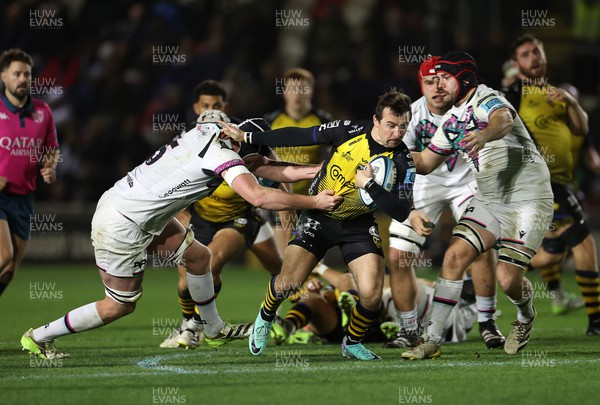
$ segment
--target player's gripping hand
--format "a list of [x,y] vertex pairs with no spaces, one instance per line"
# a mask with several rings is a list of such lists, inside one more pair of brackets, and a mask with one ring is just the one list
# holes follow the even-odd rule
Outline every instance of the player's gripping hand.
[[315,278],[311,278],[307,281],[306,285],[306,289],[311,292],[319,292],[324,285],[319,279]]
[[48,167],[49,168],[41,168],[40,171],[41,174],[44,182],[48,184],[49,184],[53,183],[56,179],[56,170],[57,169]]
[[430,219],[425,212],[418,210],[412,210],[408,217],[411,223],[411,227],[421,236],[427,236],[431,234],[434,226]]
[[4,189],[7,183],[7,178],[2,176],[0,176],[0,191]]
[[234,140],[238,142],[244,142],[244,131],[240,130],[237,126],[223,121],[218,122],[222,128],[221,131],[221,138],[229,138]]
[[473,158],[477,156],[479,151],[482,149],[487,141],[483,131],[474,131],[470,132],[467,132],[459,143],[459,144],[467,153],[470,158]]
[[358,188],[364,189],[365,185],[369,182],[369,180],[373,179],[373,173],[372,168],[370,164],[366,164],[364,168],[365,169],[358,169],[356,173],[355,181]]
[[316,201],[317,209],[330,212],[334,210],[343,202],[344,198],[340,196],[335,195],[333,190],[324,190],[314,197]]

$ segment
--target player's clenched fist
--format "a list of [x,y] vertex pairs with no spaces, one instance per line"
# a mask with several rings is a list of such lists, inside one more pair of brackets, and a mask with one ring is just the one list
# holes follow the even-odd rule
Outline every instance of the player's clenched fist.
[[39,170],[45,183],[49,184],[53,183],[56,179],[56,169],[54,168],[43,168]]
[[335,209],[343,202],[344,198],[340,196],[334,195],[334,190],[324,190],[315,196],[316,201],[317,205],[317,209],[325,211],[332,211]]

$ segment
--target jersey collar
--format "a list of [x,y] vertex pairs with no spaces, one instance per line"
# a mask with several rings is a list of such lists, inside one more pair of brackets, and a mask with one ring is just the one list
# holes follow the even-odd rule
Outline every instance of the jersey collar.
[[13,113],[22,112],[31,113],[35,110],[34,109],[32,101],[31,96],[28,96],[28,99],[24,107],[20,108],[12,104],[8,99],[5,94],[5,92],[1,92],[1,97],[2,101],[9,110],[9,111]]

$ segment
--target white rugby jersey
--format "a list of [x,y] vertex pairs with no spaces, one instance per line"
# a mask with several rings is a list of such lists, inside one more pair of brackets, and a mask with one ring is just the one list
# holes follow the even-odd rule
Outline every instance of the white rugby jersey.
[[[409,150],[420,152],[427,148],[441,121],[442,117],[431,113],[427,107],[426,98],[423,96],[411,104],[412,117],[403,140]],[[416,175],[415,183],[425,186],[432,185],[430,186],[441,185],[445,187],[467,184],[473,180],[473,176],[470,171],[468,163],[457,151],[454,151],[445,162],[428,175]]]
[[[433,152],[443,155],[450,155],[456,151],[461,152],[468,161],[477,182],[478,189],[476,195],[479,200],[502,203],[549,198],[553,198],[550,183],[550,175],[546,164],[513,107],[500,93],[484,85],[479,85],[468,101],[459,107],[452,107],[444,116],[428,147]],[[501,139],[486,143],[475,157],[471,159],[459,143],[467,132],[477,131],[485,129],[493,112],[501,108],[509,108],[514,118],[514,125],[511,131]]]
[[223,180],[221,173],[227,169],[237,166],[235,170],[229,170],[224,178],[229,185],[237,175],[249,172],[238,154],[231,150],[225,142],[219,139],[220,128],[215,123],[202,123],[169,144],[162,147],[143,163],[132,170],[107,191],[120,213],[145,231],[154,234],[160,234],[167,223],[173,216],[193,202],[210,194]]
[[[434,288],[424,284],[421,282],[417,282],[417,311],[418,319],[422,321],[429,320],[431,311],[434,292]],[[382,292],[382,299],[381,316],[385,319],[395,321],[396,317],[396,311],[392,296],[391,287],[385,287]]]

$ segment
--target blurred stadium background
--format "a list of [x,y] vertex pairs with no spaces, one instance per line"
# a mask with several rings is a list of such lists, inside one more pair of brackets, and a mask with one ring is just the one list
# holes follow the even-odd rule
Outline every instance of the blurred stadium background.
[[[544,41],[549,63],[548,75],[555,84],[572,83],[580,90],[582,104],[590,116],[590,128],[598,148],[600,139],[594,135],[600,130],[600,0],[513,1],[509,0],[296,0],[282,1],[222,0],[204,1],[182,0],[136,1],[74,0],[52,1],[1,1],[0,49],[22,48],[35,58],[33,94],[51,104],[63,152],[56,185],[40,184],[37,194],[37,227],[24,262],[92,260],[92,248],[89,239],[90,218],[98,198],[110,186],[195,118],[191,106],[193,87],[204,79],[222,80],[230,95],[230,114],[244,118],[264,115],[282,105],[279,81],[284,70],[297,65],[310,69],[316,77],[314,104],[338,118],[369,118],[378,95],[391,86],[403,87],[413,99],[420,96],[415,73],[425,54],[439,54],[452,49],[466,50],[478,60],[483,81],[494,88],[500,88],[503,64],[509,57],[510,44],[517,36],[529,32]],[[594,230],[600,229],[600,181],[582,168],[579,177]],[[438,242],[431,255],[441,255],[443,243]]]

